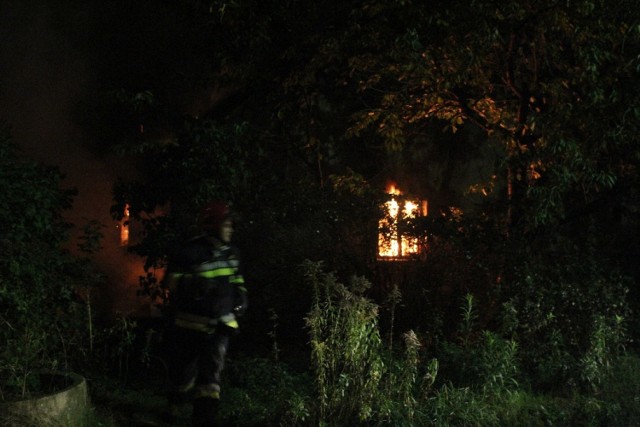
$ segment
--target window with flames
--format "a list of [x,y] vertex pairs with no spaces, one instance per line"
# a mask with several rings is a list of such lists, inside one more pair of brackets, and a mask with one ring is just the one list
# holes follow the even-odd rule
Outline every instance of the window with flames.
[[427,216],[428,212],[428,204],[426,200],[415,200],[409,197],[403,196],[402,192],[394,184],[390,184],[387,188],[388,199],[383,205],[384,218],[379,221],[378,234],[378,259],[383,260],[404,260],[421,253],[426,247],[426,242],[422,239],[409,235],[405,226],[413,219],[423,216]]

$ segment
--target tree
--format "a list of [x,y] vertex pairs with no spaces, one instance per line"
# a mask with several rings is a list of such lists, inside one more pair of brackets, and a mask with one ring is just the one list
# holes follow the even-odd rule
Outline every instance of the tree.
[[[639,94],[637,84],[640,16],[632,1],[577,0],[566,3],[548,0],[533,2],[510,1],[434,2],[391,1],[309,2],[299,1],[185,1],[181,4],[193,12],[193,17],[210,30],[208,54],[218,70],[210,78],[230,94],[224,102],[196,120],[212,120],[224,129],[246,122],[247,158],[243,188],[260,189],[241,196],[248,212],[260,211],[260,232],[280,237],[269,246],[287,263],[286,251],[330,258],[333,251],[320,249],[327,243],[339,248],[334,260],[349,259],[363,271],[372,252],[364,230],[375,222],[384,171],[422,151],[424,160],[415,162],[419,171],[437,170],[434,163],[445,164],[443,178],[433,190],[442,194],[442,208],[465,201],[449,197],[456,163],[478,161],[490,171],[488,180],[468,189],[487,196],[470,196],[462,219],[447,213],[424,222],[417,232],[430,234],[434,250],[441,250],[442,271],[468,272],[465,286],[486,290],[498,305],[511,297],[510,290],[498,298],[491,291],[525,286],[531,271],[554,284],[570,259],[573,286],[578,277],[601,277],[580,264],[604,264],[594,270],[618,268],[637,277],[637,211]],[[345,230],[357,230],[360,247],[341,252]],[[210,173],[198,167],[181,169],[199,182],[205,182]],[[179,150],[207,149],[186,139]],[[587,305],[599,311],[598,296],[591,295]],[[181,198],[175,187],[166,189],[166,198]],[[618,299],[625,281],[613,284]],[[589,318],[573,320],[589,329]],[[616,249],[631,244],[636,248],[626,253]],[[169,154],[161,143],[153,149]],[[232,134],[226,134],[225,141],[234,141]]]

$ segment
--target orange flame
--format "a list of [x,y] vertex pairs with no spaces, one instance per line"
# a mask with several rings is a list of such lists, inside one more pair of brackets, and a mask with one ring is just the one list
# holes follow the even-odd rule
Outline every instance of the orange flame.
[[427,215],[427,201],[418,201],[401,198],[402,193],[393,181],[387,185],[386,192],[392,197],[383,205],[386,215],[386,217],[379,221],[378,250],[378,256],[381,258],[402,258],[420,252],[420,245],[418,239],[414,237],[400,235],[402,234],[398,232],[398,222],[404,220]]
[[402,195],[402,192],[396,187],[396,183],[394,182],[389,182],[387,185],[386,192],[387,194],[394,195]]
[[129,204],[126,204],[124,209],[123,216],[122,220],[121,220],[119,225],[120,229],[120,242],[121,246],[126,246],[129,242],[129,225],[130,217]]

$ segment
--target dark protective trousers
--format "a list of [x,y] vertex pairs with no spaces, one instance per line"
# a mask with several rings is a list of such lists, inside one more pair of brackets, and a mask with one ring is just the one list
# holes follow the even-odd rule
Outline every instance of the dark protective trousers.
[[169,397],[170,403],[178,403],[194,399],[217,399],[220,391],[220,381],[229,342],[229,336],[225,329],[217,331],[212,334],[208,334],[174,326],[171,330],[168,337],[167,358],[170,384]]

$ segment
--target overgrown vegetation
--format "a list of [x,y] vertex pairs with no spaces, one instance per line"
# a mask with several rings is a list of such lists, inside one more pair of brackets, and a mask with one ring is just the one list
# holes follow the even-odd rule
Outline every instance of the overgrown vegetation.
[[[541,388],[532,386],[540,372],[528,370],[526,361],[536,349],[517,338],[481,328],[476,321],[478,307],[472,296],[468,295],[461,301],[458,332],[454,339],[446,339],[434,346],[424,346],[425,338],[411,331],[405,332],[404,350],[392,352],[381,343],[378,322],[378,306],[361,295],[367,284],[363,279],[354,279],[349,287],[339,283],[333,275],[322,272],[318,264],[308,263],[306,267],[309,283],[317,288],[318,298],[308,318],[316,383],[314,407],[309,411],[317,417],[316,423],[322,425],[499,425],[621,425],[640,416],[638,409],[627,410],[638,398],[639,377],[622,379],[614,371],[627,369],[631,360],[639,360],[633,354],[604,348],[609,345],[616,346],[622,337],[601,324],[591,329],[590,344],[581,358],[568,363],[557,353],[547,354],[549,363],[564,363],[568,375],[588,382],[589,387],[557,390],[553,393],[542,393]],[[623,382],[636,390],[621,402],[616,401],[621,396],[603,391],[616,385]],[[619,324],[621,318],[609,319]],[[606,353],[607,361],[600,358]]]
[[82,263],[61,248],[68,227],[62,220],[62,211],[71,205],[72,191],[60,189],[61,175],[55,169],[22,160],[11,142],[7,129],[3,129],[0,135],[0,193],[4,196],[0,210],[0,301],[0,340],[3,344],[0,350],[0,400],[24,397],[39,391],[37,384],[37,370],[42,368],[66,370],[76,356],[75,348],[86,332],[83,320],[84,306],[77,297],[76,288],[80,280],[86,280]]
[[[220,421],[233,425],[290,426],[301,425],[347,426],[356,425],[440,426],[474,425],[479,426],[511,425],[626,426],[640,422],[640,410],[637,403],[640,390],[639,357],[618,346],[625,337],[619,316],[608,320],[600,317],[590,329],[587,346],[570,357],[562,350],[550,350],[543,357],[538,348],[529,345],[525,334],[514,334],[507,324],[519,316],[515,314],[496,330],[484,329],[479,322],[479,304],[470,293],[459,300],[456,334],[437,341],[430,339],[431,331],[422,334],[409,330],[402,333],[402,342],[394,345],[382,339],[385,326],[380,323],[382,307],[364,296],[371,283],[361,277],[354,277],[345,284],[317,262],[305,261],[301,267],[305,287],[312,290],[314,298],[306,319],[309,347],[309,370],[281,359],[276,352],[259,357],[239,355],[231,358],[225,374],[224,404],[219,414]],[[118,406],[153,412],[162,407],[163,402],[148,384],[139,392],[127,395],[126,387],[118,394],[103,388],[100,395],[113,405],[112,415]],[[546,367],[554,375],[556,366],[562,366],[562,377],[554,382],[555,388],[540,386],[541,371]],[[143,376],[143,381],[157,381],[159,376]],[[575,378],[575,385],[556,386],[564,381],[571,383]],[[187,407],[181,418],[187,422],[189,412]],[[535,369],[529,364],[537,357]]]
[[[345,2],[183,0],[169,5],[180,13],[182,28],[188,28],[203,68],[179,74],[149,73],[94,98],[109,117],[95,116],[103,145],[136,162],[140,180],[119,182],[114,188],[114,217],[129,203],[133,220],[143,224],[143,237],[131,250],[144,257],[149,272],[141,291],[160,303],[164,294],[153,272],[163,266],[169,246],[193,232],[193,214],[208,198],[229,198],[243,215],[236,234],[243,256],[252,304],[226,371],[222,419],[236,425],[404,425],[408,426],[501,425],[632,425],[640,423],[638,240],[639,125],[640,16],[634,1],[444,2],[379,1]],[[71,193],[59,190],[59,173],[19,160],[10,144],[0,144],[0,189],[7,199],[1,210],[0,336],[8,345],[1,348],[1,386],[25,390],[32,367],[81,367],[92,379],[97,401],[114,402],[113,394],[136,406],[136,374],[147,374],[156,380],[145,388],[163,389],[162,354],[133,318],[97,325],[80,290],[93,284],[87,265],[60,249],[66,227],[59,213],[69,206]],[[403,232],[427,241],[427,251],[398,265],[375,262],[376,237],[385,180],[404,179],[410,191],[429,199],[429,215],[399,225]],[[190,116],[170,103],[161,83],[186,75],[190,85],[216,86],[226,98]],[[91,357],[91,363],[72,364],[75,357]],[[100,381],[103,374],[116,378],[115,384]],[[194,77],[201,72],[209,77],[203,82]],[[86,232],[96,238],[95,223]],[[96,250],[88,237],[86,251]]]
[[365,279],[355,276],[347,283],[340,282],[334,273],[326,272],[321,263],[306,261],[301,267],[305,286],[313,291],[314,299],[306,320],[310,349],[309,357],[310,369],[297,369],[273,353],[264,357],[233,357],[225,374],[225,402],[219,415],[221,421],[234,425],[291,426],[299,425],[348,426],[354,425],[445,426],[473,425],[480,426],[511,425],[541,426],[546,425],[588,426],[607,425],[618,426],[633,425],[640,420],[640,408],[637,404],[640,388],[640,376],[636,371],[640,361],[637,355],[619,348],[613,351],[604,348],[621,342],[620,327],[615,333],[601,322],[592,329],[581,358],[568,358],[561,351],[550,351],[539,365],[563,365],[565,378],[582,379],[575,387],[560,387],[550,390],[538,387],[539,369],[529,369],[528,360],[540,352],[515,335],[482,328],[478,322],[480,308],[473,296],[467,295],[459,301],[457,334],[436,342],[430,341],[427,334],[404,331],[402,343],[393,346],[381,339],[384,326],[380,324],[381,307],[363,295],[371,284]]

